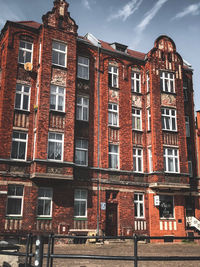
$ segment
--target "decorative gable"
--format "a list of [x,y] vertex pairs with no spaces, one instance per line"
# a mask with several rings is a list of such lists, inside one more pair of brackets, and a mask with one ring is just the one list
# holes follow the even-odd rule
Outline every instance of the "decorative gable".
[[50,26],[56,28],[63,29],[61,30],[66,31],[77,35],[77,31],[78,27],[75,22],[70,16],[70,12],[69,14],[68,9],[69,4],[64,0],[55,0],[54,2],[54,6],[51,12],[50,10],[46,15],[45,14],[42,18],[44,26]]

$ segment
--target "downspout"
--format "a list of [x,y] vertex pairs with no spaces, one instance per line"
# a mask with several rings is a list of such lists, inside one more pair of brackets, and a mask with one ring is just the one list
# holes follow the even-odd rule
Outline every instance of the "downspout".
[[98,167],[97,176],[97,236],[99,236],[99,231],[100,213],[100,180],[99,176],[100,160],[100,51],[100,42],[98,42],[98,56],[97,77],[97,90],[98,112],[97,117],[98,115],[98,127],[97,144],[97,169]]

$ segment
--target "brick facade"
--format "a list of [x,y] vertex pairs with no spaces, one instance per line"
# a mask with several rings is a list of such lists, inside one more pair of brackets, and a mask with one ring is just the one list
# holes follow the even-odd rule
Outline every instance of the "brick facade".
[[[42,24],[31,21],[14,22],[8,21],[1,32],[0,43],[0,206],[0,232],[35,232],[67,234],[69,233],[84,234],[98,230],[107,235],[117,235],[148,234],[154,236],[168,235],[183,236],[187,234],[186,216],[200,216],[195,147],[195,128],[192,77],[192,68],[186,64],[176,50],[173,40],[166,36],[161,36],[157,38],[152,49],[146,54],[130,50],[126,46],[116,43],[110,44],[98,40],[90,34],[80,38],[77,33],[78,27],[68,11],[68,5],[65,1],[55,0],[53,9],[42,17]],[[25,62],[20,64],[19,50],[23,50],[22,58],[31,53],[31,70],[27,70]],[[23,90],[29,88],[29,93],[15,91],[17,85]],[[192,175],[189,175],[188,162],[191,161]],[[154,201],[156,196],[160,196],[157,206]],[[185,115],[188,119],[189,133],[185,120]],[[28,107],[23,107],[26,100]],[[13,204],[13,198],[17,204]]]

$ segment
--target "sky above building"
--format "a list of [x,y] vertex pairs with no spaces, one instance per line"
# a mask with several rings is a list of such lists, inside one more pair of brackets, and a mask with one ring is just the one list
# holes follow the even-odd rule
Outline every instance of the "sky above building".
[[[200,110],[200,58],[198,54],[200,47],[200,0],[66,0],[69,4],[69,11],[72,17],[76,22],[79,27],[78,34],[83,36],[89,32],[99,39],[108,42],[118,42],[127,45],[131,49],[146,53],[153,47],[155,39],[161,35],[167,35],[173,39],[176,45],[177,51],[184,59],[191,64],[194,71],[193,79],[194,85],[194,90],[195,110]],[[0,0],[0,7],[1,11],[0,22],[0,28],[2,28],[7,20],[17,21],[26,20],[33,20],[41,23],[41,16],[53,8],[53,0]]]

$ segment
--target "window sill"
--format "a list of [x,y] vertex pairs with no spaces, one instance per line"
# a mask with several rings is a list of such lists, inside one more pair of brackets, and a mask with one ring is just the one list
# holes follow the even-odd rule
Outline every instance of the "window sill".
[[121,128],[118,126],[108,125],[108,127],[116,130],[119,130]]
[[162,129],[163,132],[174,133],[178,133],[178,131],[176,130]]
[[19,216],[15,216],[11,215],[13,216],[6,215],[6,217],[4,218],[11,220],[15,219],[16,220],[20,220],[24,217],[17,215]]
[[74,221],[75,220],[87,221],[89,219],[86,217],[74,217]]
[[140,92],[136,92],[132,90],[131,89],[131,93],[139,96],[142,96],[142,93]]
[[161,90],[161,93],[168,94],[176,96],[177,94],[174,92],[168,92]]
[[143,133],[143,130],[133,129],[132,127],[132,131],[138,132],[139,133]]
[[160,220],[171,220],[176,221],[176,219],[174,218],[162,218],[164,217],[160,218]]
[[108,85],[109,89],[114,90],[120,90],[120,88],[118,87],[113,87]]
[[59,65],[53,64],[52,62],[52,67],[55,68],[63,70],[67,70],[67,67]]
[[77,76],[77,79],[83,82],[89,82],[89,78],[87,79],[80,77]]
[[36,217],[37,220],[52,220],[52,217]]
[[26,159],[19,159],[11,158],[10,160],[14,162],[26,162]]
[[50,112],[53,113],[63,115],[63,116],[67,114],[66,113],[65,111],[54,110],[50,109]]
[[15,112],[16,111],[20,113],[24,113],[28,115],[30,114],[30,110],[26,110],[15,108]]

